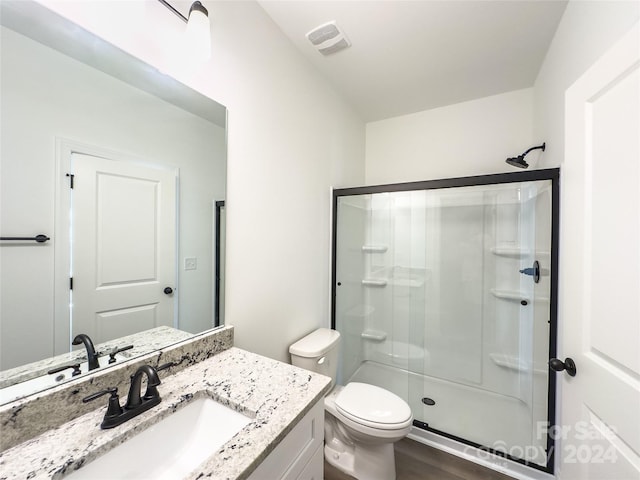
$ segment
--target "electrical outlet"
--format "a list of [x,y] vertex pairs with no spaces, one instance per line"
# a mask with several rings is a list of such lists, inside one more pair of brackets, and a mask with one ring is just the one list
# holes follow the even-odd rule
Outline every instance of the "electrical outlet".
[[184,270],[196,270],[197,268],[197,259],[194,257],[184,258]]

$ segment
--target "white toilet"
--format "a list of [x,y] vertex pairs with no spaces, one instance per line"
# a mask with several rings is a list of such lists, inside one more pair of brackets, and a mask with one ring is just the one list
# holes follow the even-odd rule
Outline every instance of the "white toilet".
[[410,408],[404,400],[389,391],[373,385],[353,382],[343,386],[335,386],[338,358],[338,348],[340,333],[332,329],[320,328],[291,345],[289,350],[293,365],[332,377],[331,390],[325,398],[325,459],[338,469],[360,480],[394,480],[396,476],[393,444],[406,436],[411,430],[413,418]]

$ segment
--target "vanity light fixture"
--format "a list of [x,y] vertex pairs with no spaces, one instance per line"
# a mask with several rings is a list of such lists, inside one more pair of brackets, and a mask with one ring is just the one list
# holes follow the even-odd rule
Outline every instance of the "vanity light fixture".
[[208,11],[200,1],[193,2],[189,10],[188,19],[165,0],[157,0],[187,24],[185,34],[186,42],[192,56],[197,59],[204,61],[209,59],[211,55],[211,35]]

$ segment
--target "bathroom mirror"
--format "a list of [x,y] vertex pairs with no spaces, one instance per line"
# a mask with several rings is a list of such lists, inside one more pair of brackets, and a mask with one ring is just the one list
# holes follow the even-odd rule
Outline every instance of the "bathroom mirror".
[[[72,346],[70,341],[79,333],[89,334],[107,367],[108,352],[134,345],[114,357],[118,363],[224,324],[223,302],[215,293],[224,291],[224,220],[219,218],[224,209],[226,178],[226,108],[34,2],[6,1],[1,2],[1,89],[2,127],[0,171],[0,263],[0,387],[26,384],[12,399],[0,398],[1,404],[74,378],[71,368],[50,376],[46,373],[56,367],[87,361],[84,345]],[[18,237],[33,238],[41,233],[50,239],[43,242],[5,239]],[[86,364],[79,366],[83,375],[89,374]]]

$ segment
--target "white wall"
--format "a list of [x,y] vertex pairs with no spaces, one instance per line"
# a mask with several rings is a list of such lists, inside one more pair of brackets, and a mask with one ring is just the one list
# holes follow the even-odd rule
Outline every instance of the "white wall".
[[317,327],[330,325],[330,187],[362,183],[364,178],[364,124],[313,69],[274,24],[258,4],[252,1],[204,1],[212,19],[212,59],[203,69],[192,74],[166,63],[165,53],[173,48],[184,24],[157,2],[119,2],[97,1],[83,4],[79,2],[45,2],[49,7],[132,54],[157,67],[228,107],[229,111],[228,133],[226,322],[235,326],[236,346],[288,362],[288,344]]
[[343,186],[364,181],[364,124],[326,84],[256,4],[247,2],[220,2],[215,8],[226,37],[221,47],[233,53],[227,65],[217,65],[218,72],[225,72],[219,100],[229,108],[228,210],[227,303],[226,321],[236,326],[236,346],[288,362],[288,345],[317,326],[330,326],[330,186]]
[[54,268],[65,268],[54,264],[54,244],[57,240],[54,225],[54,197],[61,184],[56,178],[56,138],[72,140],[180,171],[179,221],[180,225],[180,258],[191,256],[199,258],[199,270],[190,272],[179,271],[179,286],[186,296],[180,299],[181,327],[188,331],[198,332],[211,327],[212,249],[213,198],[224,198],[225,180],[225,133],[224,129],[1,26],[2,40],[2,109],[1,218],[3,235],[47,234],[53,239],[46,244],[3,245],[0,251],[2,288],[0,301],[1,329],[0,367],[4,370],[69,350],[54,350],[54,332],[54,305],[67,303],[69,297],[54,299]]
[[534,138],[547,140],[547,148],[541,159],[541,166],[550,167],[561,166],[564,156],[564,96],[566,89],[570,86],[636,22],[640,16],[640,1],[583,1],[573,0],[568,4],[546,56],[535,83],[534,90]]
[[[366,151],[366,184],[381,184],[506,172],[516,170],[505,163],[506,158],[518,155],[534,144],[532,125],[533,107],[533,89],[524,89],[384,120],[367,124]],[[536,158],[534,151],[526,160]]]

